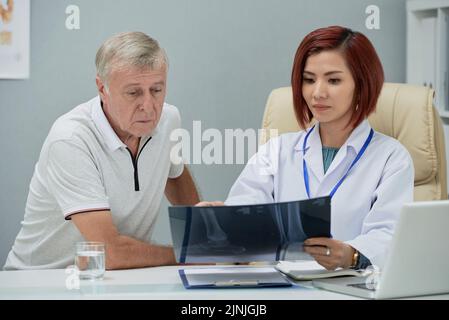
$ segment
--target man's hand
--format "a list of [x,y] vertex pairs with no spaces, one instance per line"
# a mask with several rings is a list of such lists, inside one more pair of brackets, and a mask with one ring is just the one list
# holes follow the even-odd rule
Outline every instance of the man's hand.
[[349,268],[352,262],[352,259],[355,249],[349,245],[341,241],[335,239],[327,238],[308,238],[304,243],[304,251],[308,253],[314,257],[317,262],[328,270],[334,270],[339,267],[344,268]]

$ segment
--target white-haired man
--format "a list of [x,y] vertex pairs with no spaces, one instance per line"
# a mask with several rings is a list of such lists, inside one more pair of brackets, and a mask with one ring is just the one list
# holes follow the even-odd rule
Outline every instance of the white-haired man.
[[170,151],[173,144],[169,138],[171,131],[181,126],[178,109],[165,103],[168,62],[164,51],[155,40],[140,32],[129,32],[116,35],[106,40],[97,52],[96,59],[98,96],[78,106],[58,119],[52,127],[44,143],[31,183],[22,227],[9,254],[4,269],[16,269],[61,268],[73,264],[75,243],[79,241],[103,241],[106,245],[106,269],[116,269],[175,264],[173,248],[149,243],[164,192],[171,204],[196,204],[199,200],[194,183],[186,166],[170,162]]

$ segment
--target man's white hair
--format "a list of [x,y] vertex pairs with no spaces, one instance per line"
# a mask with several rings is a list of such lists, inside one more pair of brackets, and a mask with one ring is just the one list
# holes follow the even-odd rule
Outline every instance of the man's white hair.
[[105,41],[98,50],[96,56],[96,66],[97,74],[108,90],[108,83],[109,77],[112,71],[128,67],[136,67],[149,68],[153,70],[161,68],[165,66],[168,67],[168,59],[164,50],[156,40],[141,32],[123,32],[115,35]]

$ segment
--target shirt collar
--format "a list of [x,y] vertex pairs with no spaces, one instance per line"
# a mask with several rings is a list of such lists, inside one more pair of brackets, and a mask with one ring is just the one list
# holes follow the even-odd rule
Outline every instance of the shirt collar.
[[[313,130],[310,134],[308,138],[307,144],[305,148],[306,151],[312,147],[310,146],[315,146],[315,145],[321,149],[322,145],[321,146],[321,141],[319,133],[319,122],[315,123]],[[305,138],[307,134],[312,129],[313,125],[312,127],[307,128],[304,132],[294,148],[297,151],[303,152],[304,150],[303,146]]]
[[119,138],[111,126],[109,122],[106,117],[102,108],[101,101],[98,95],[93,102],[93,106],[91,115],[93,121],[103,137],[105,142],[107,145],[110,151],[114,151],[120,148],[126,148],[126,146]]
[[355,153],[358,154],[363,146],[370,132],[371,128],[370,124],[369,123],[366,119],[363,121],[354,129],[349,137],[345,143],[342,147],[349,146],[353,148],[354,148]]
[[[353,130],[348,138],[341,148],[352,147],[357,154],[362,147],[368,136],[371,129],[371,127],[367,119],[365,119]],[[317,146],[320,150],[322,147],[321,140],[319,134],[319,123],[316,123],[315,127],[310,135],[305,149],[306,151],[312,146]],[[303,151],[303,143],[306,135],[310,128],[302,135],[295,147],[295,151]]]

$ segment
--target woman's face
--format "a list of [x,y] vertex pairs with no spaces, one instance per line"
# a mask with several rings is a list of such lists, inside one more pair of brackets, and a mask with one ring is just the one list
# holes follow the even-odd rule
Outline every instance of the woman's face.
[[337,50],[328,50],[312,55],[307,58],[303,74],[302,94],[314,118],[321,124],[326,124],[346,127],[353,113],[352,104],[355,87],[355,83],[351,73],[347,66],[344,58],[341,52]]

